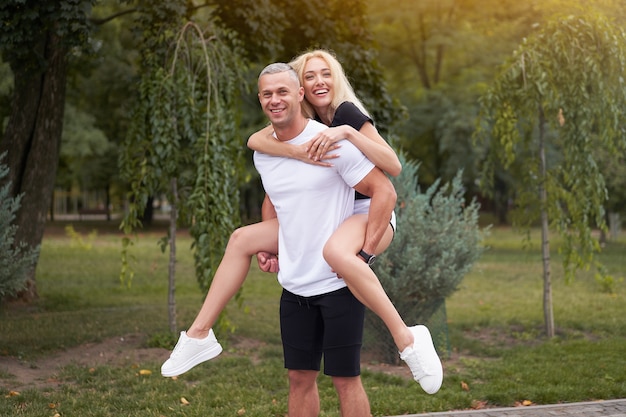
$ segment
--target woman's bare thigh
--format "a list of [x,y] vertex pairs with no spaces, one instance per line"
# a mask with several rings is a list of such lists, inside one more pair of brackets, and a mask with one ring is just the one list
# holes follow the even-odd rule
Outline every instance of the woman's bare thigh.
[[[363,246],[367,225],[368,215],[364,214],[355,214],[344,221],[329,239],[329,243],[339,248],[344,248],[341,250],[357,253]],[[390,224],[383,237],[379,243],[375,252],[377,255],[383,252],[389,245],[393,237],[393,231]]]
[[229,245],[235,247],[249,255],[253,255],[262,251],[276,254],[278,251],[278,222],[276,218],[240,227],[234,231],[230,238]]

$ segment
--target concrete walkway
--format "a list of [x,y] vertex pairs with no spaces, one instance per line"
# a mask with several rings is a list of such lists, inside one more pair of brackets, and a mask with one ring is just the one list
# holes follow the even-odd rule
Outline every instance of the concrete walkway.
[[540,405],[524,407],[497,408],[478,410],[456,411],[405,415],[401,417],[556,417],[560,416],[569,417],[626,417],[626,399],[620,399],[616,400],[610,400],[561,404],[555,405]]

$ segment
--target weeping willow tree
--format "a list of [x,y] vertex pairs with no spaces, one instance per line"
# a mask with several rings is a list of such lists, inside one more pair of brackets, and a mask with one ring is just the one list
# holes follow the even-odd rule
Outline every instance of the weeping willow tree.
[[[139,104],[134,112],[132,125],[125,141],[120,161],[124,177],[130,183],[129,207],[120,227],[128,234],[141,227],[141,216],[148,200],[152,196],[164,193],[171,206],[169,233],[161,242],[162,250],[170,249],[168,301],[170,330],[176,333],[175,277],[177,224],[190,225],[196,273],[200,285],[205,289],[209,286],[230,234],[238,222],[238,186],[242,163],[242,144],[234,139],[236,135],[237,98],[242,82],[238,70],[245,67],[239,61],[235,43],[227,33],[214,27],[203,29],[191,22],[183,23],[181,31],[175,32],[170,29],[182,21],[182,10],[155,11],[152,5],[149,26],[153,31],[145,39],[152,39],[155,45],[146,45],[146,71],[141,80]],[[125,238],[123,242],[122,281],[128,284],[132,278],[132,269],[128,262],[129,251],[134,239]]]
[[485,143],[489,151],[484,165],[483,184],[486,190],[493,189],[494,167],[501,164],[519,179],[512,222],[528,234],[532,225],[540,223],[543,270],[543,301],[546,335],[552,338],[555,334],[552,299],[550,256],[550,231],[555,231],[564,239],[560,249],[566,280],[571,279],[577,269],[595,266],[600,275],[609,275],[594,256],[600,249],[600,244],[592,236],[592,227],[605,228],[603,206],[607,199],[605,182],[594,154],[595,148],[604,148],[614,155],[622,154],[626,146],[625,124],[626,88],[624,77],[626,66],[626,34],[620,27],[589,11],[578,15],[572,15],[551,21],[526,40],[503,67],[492,85],[482,98],[481,128],[477,131],[477,138]]

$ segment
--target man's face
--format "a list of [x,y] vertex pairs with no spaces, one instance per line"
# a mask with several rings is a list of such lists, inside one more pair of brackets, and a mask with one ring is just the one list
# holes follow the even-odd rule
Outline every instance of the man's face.
[[301,108],[300,104],[304,96],[304,90],[300,87],[298,82],[291,77],[287,71],[274,74],[266,74],[260,77],[258,84],[259,91],[258,96],[262,108],[272,124],[276,128],[286,127],[290,125],[295,118],[301,113]]

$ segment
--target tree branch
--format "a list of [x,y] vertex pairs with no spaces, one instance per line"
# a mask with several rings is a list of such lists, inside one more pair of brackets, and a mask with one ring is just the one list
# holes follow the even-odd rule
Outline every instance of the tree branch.
[[137,8],[132,8],[115,13],[107,17],[101,18],[97,18],[91,17],[87,20],[91,23],[95,25],[101,25],[106,23],[118,17],[133,13],[137,11]]

